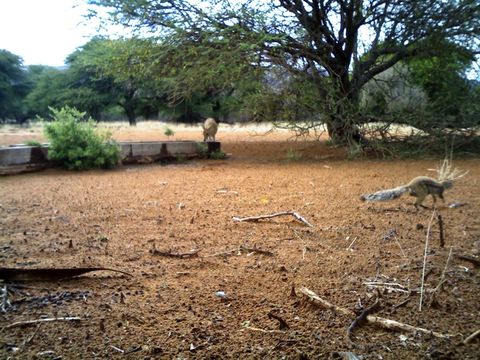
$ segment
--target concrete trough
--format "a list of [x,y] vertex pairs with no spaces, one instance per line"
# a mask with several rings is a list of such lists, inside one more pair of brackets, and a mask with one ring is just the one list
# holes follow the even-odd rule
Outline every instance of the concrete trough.
[[[150,141],[146,142],[119,142],[122,163],[149,163],[157,161],[175,160],[180,158],[185,159],[191,159],[204,155],[199,153],[197,142],[193,141]],[[58,163],[48,160],[48,143],[41,146],[14,145],[6,147],[0,147],[0,175],[32,171],[38,170],[57,165]],[[220,142],[210,142],[206,144],[208,148],[207,154],[220,150]]]
[[47,155],[48,149],[46,148],[35,146],[16,145],[8,147],[0,147],[0,166],[18,165],[25,164],[44,162],[48,162]]

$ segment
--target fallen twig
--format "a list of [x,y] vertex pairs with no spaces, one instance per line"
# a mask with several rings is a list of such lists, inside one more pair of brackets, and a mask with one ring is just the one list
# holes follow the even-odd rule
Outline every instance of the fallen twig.
[[47,322],[66,321],[79,321],[82,319],[79,317],[59,317],[55,318],[48,318],[32,320],[23,321],[15,322],[6,326],[5,328],[8,328],[26,326]]
[[352,250],[352,247],[356,241],[358,237],[355,237],[348,247],[347,248],[346,250],[348,251]]
[[455,256],[456,258],[470,262],[477,268],[478,267],[480,267],[480,259],[476,257],[467,255],[455,254]]
[[131,277],[132,274],[119,270],[101,267],[96,267],[94,268],[46,268],[30,269],[8,268],[0,268],[0,278],[8,282],[19,281],[53,281],[76,276],[95,271],[111,271],[121,273]]
[[191,251],[192,252],[184,253],[174,253],[170,251],[165,252],[154,249],[152,249],[151,252],[154,255],[167,257],[182,258],[189,258],[198,256],[198,254],[201,250],[200,249]]
[[[386,329],[398,331],[399,330],[411,332],[421,332],[425,334],[431,335],[438,338],[446,338],[451,337],[454,335],[447,334],[443,334],[426,329],[417,327],[407,324],[402,323],[392,320],[372,315],[367,315],[366,319],[368,323],[374,324],[381,327]],[[333,310],[338,313],[352,317],[356,316],[354,312],[344,308],[335,305],[321,298],[315,293],[305,287],[302,287],[298,290],[305,295],[315,304],[321,307],[327,308]]]
[[279,321],[279,330],[289,329],[289,326],[286,321],[279,316],[275,314],[271,311],[268,313],[268,317],[271,319],[274,319],[278,321]]
[[480,329],[478,329],[469,336],[463,341],[464,344],[468,344],[469,343],[473,340],[479,336],[480,336]]
[[247,330],[260,332],[267,333],[284,333],[284,331],[280,330],[267,330],[259,328],[248,326],[243,326],[245,327],[241,330],[245,329]]
[[422,269],[421,284],[420,296],[419,305],[419,309],[420,313],[422,310],[422,306],[423,300],[425,275],[426,263],[426,259],[427,255],[429,238],[430,234],[430,231],[433,219],[436,212],[436,210],[434,209],[428,225],[425,243],[424,254],[423,265]]
[[273,256],[274,255],[273,252],[267,250],[263,250],[258,248],[255,246],[252,248],[242,244],[239,249],[241,251],[247,252],[250,253],[256,253],[269,256]]
[[256,221],[264,219],[267,219],[280,216],[284,216],[289,215],[293,216],[298,220],[306,225],[310,227],[313,227],[313,225],[309,223],[306,219],[299,214],[295,212],[291,211],[283,211],[285,212],[280,212],[272,214],[266,215],[254,216],[241,218],[239,217],[233,217],[232,219],[235,221],[241,222],[248,221]]
[[448,266],[451,257],[452,251],[452,247],[450,247],[450,249],[446,262],[445,266],[443,270],[438,284],[433,290],[432,294],[435,295],[435,294],[441,287],[445,281],[445,276]]
[[439,213],[437,217],[438,221],[439,229],[440,247],[443,248],[445,244],[444,234],[443,221],[442,217]]
[[372,313],[378,310],[379,308],[379,302],[378,298],[377,298],[374,304],[367,308],[362,311],[359,316],[355,318],[355,319],[348,328],[347,331],[347,340],[352,343],[351,336],[352,332],[358,327],[362,326],[366,321],[367,316]]

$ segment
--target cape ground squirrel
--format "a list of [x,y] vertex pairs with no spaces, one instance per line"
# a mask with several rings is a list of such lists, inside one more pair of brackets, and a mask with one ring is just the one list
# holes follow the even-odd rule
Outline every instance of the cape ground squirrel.
[[416,177],[407,184],[391,189],[379,191],[371,194],[363,195],[359,198],[363,201],[386,201],[395,199],[408,192],[412,196],[417,197],[414,206],[418,209],[419,205],[423,207],[423,202],[428,195],[431,195],[435,204],[436,202],[436,194],[445,202],[443,195],[443,192],[447,189],[452,188],[454,180],[458,179],[466,175],[468,172],[462,172],[457,169],[452,169],[451,162],[446,158],[437,170],[438,175],[438,179],[434,179],[426,176],[422,176]]
[[432,178],[425,176],[419,176],[410,181],[408,184],[391,189],[381,191],[371,194],[363,195],[359,198],[363,201],[386,201],[395,199],[407,192],[412,196],[417,197],[414,205],[418,210],[418,206],[423,206],[423,202],[428,195],[432,196],[434,203],[436,203],[436,194],[445,202],[443,195],[444,190],[451,188],[453,185],[453,181],[451,180],[438,181]]

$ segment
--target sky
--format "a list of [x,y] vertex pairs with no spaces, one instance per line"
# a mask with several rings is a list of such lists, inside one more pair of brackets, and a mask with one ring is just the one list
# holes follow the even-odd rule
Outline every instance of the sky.
[[0,48],[19,56],[24,60],[24,65],[38,65],[63,66],[65,58],[79,47],[88,42],[90,38],[96,34],[96,26],[92,23],[87,23],[83,16],[88,11],[84,0],[0,0]]

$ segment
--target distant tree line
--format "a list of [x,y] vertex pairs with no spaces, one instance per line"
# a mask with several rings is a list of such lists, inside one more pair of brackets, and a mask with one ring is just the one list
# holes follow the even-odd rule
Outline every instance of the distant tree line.
[[[179,0],[164,1],[118,0],[89,0],[92,16],[97,16],[96,9],[107,8],[112,22],[133,28],[143,36],[122,39],[94,38],[69,56],[64,69],[36,66],[24,67],[19,57],[4,50],[0,54],[0,119],[21,122],[38,115],[47,116],[49,107],[72,106],[101,121],[125,116],[133,126],[139,118],[152,119],[159,118],[192,123],[210,115],[223,120],[272,121],[285,124],[301,134],[325,127],[333,141],[349,146],[362,143],[369,136],[383,136],[391,123],[411,125],[430,135],[459,134],[477,134],[480,123],[480,89],[478,77],[467,76],[478,60],[480,38],[480,4],[474,0],[425,1],[389,0],[335,0],[301,1],[279,0],[270,2],[218,0],[214,2]],[[369,134],[373,123],[382,125]]]

